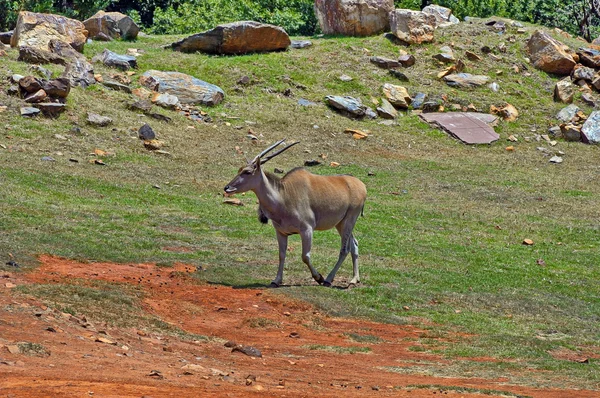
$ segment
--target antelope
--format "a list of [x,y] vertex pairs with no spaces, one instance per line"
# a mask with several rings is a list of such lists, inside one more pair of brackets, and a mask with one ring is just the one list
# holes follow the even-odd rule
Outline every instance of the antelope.
[[[266,224],[270,219],[276,231],[279,251],[279,265],[277,274],[269,287],[279,287],[282,283],[289,235],[297,234],[301,235],[302,249],[302,260],[308,267],[315,281],[324,286],[330,287],[338,270],[349,253],[351,254],[353,269],[353,277],[350,282],[350,287],[360,283],[358,263],[358,242],[352,233],[358,217],[362,215],[367,193],[365,185],[357,178],[347,175],[322,176],[313,174],[303,168],[296,168],[290,171],[282,178],[263,170],[262,165],[299,142],[294,142],[269,155],[266,155],[280,145],[286,143],[284,138],[270,146],[240,168],[237,175],[223,188],[226,195],[251,191],[257,196],[259,203],[258,215],[261,222]],[[326,279],[315,269],[311,261],[311,252],[313,232],[317,230],[328,230],[336,227],[341,239],[341,248],[337,262]]]

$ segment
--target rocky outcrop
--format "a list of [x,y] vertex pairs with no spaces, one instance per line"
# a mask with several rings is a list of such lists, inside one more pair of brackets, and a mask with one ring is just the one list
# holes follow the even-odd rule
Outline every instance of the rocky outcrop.
[[367,36],[380,33],[389,29],[390,25],[389,16],[394,9],[394,4],[393,0],[316,0],[314,5],[316,15],[323,33],[328,34],[334,34],[352,36]]
[[185,52],[195,52],[197,51],[214,54],[223,54],[228,55],[261,52],[279,51],[287,49],[291,42],[289,37],[283,28],[272,25],[251,21],[242,21],[233,23],[220,25],[211,30],[193,35],[171,45],[173,50]]
[[408,44],[418,44],[426,42],[432,42],[434,39],[434,32],[437,25],[436,17],[434,15],[418,11],[403,9],[396,9],[390,13],[390,27],[393,34],[399,39]]
[[549,73],[560,75],[570,75],[576,63],[571,54],[566,51],[564,45],[550,36],[550,35],[538,29],[531,37],[526,45],[532,62],[535,67]]
[[11,47],[17,47],[26,46],[48,51],[48,45],[51,40],[58,40],[69,44],[77,51],[82,52],[88,36],[88,32],[82,22],[72,19],[57,15],[21,11],[19,15],[15,29],[11,39]]
[[110,12],[98,11],[97,13],[83,22],[89,33],[89,38],[97,40],[109,40],[121,38],[127,40],[135,40],[137,37],[139,32],[139,28],[132,18],[124,14],[117,12]]
[[176,96],[181,104],[201,104],[210,106],[219,104],[224,98],[225,94],[221,88],[215,85],[206,82],[189,75],[177,72],[166,72],[154,70],[149,70],[142,75],[140,81],[143,85],[151,90],[161,93],[167,93]]

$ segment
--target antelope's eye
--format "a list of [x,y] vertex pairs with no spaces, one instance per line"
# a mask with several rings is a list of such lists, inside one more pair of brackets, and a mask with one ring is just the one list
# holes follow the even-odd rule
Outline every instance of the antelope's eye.
[[240,173],[243,175],[248,175],[252,173],[248,170],[244,170]]

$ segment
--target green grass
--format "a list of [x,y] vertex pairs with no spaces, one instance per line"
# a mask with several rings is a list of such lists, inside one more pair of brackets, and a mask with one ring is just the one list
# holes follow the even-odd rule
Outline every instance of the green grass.
[[[456,360],[454,375],[467,372],[474,377],[504,374],[501,366],[457,360],[469,356],[491,357],[518,370],[539,369],[534,379],[514,379],[517,383],[554,386],[559,375],[582,388],[600,389],[599,364],[595,359],[584,365],[553,359],[548,352],[561,347],[598,354],[600,335],[600,251],[600,188],[598,182],[598,147],[560,141],[554,149],[536,140],[536,134],[544,134],[562,105],[552,102],[552,90],[557,79],[528,65],[524,46],[528,35],[518,35],[511,27],[505,36],[491,33],[479,22],[438,30],[436,43],[405,48],[417,57],[416,66],[403,70],[411,81],[401,84],[367,60],[371,54],[395,59],[399,49],[381,36],[365,38],[314,38],[311,49],[228,57],[175,53],[161,48],[179,37],[144,37],[133,43],[119,41],[86,45],[85,54],[90,57],[107,47],[122,54],[131,46],[147,50],[140,58],[138,75],[148,69],[177,70],[221,86],[227,94],[223,104],[204,109],[213,119],[213,123],[194,123],[175,112],[159,110],[173,119],[172,123],[158,122],[126,109],[136,98],[98,86],[73,89],[68,100],[69,110],[56,120],[19,118],[20,99],[6,96],[6,77],[13,73],[29,74],[27,65],[16,61],[17,51],[11,50],[0,66],[0,102],[10,108],[2,114],[0,144],[0,265],[12,257],[27,270],[36,266],[36,256],[44,253],[82,260],[127,262],[190,263],[206,270],[194,276],[203,281],[239,287],[263,287],[276,275],[277,249],[273,227],[257,223],[255,195],[238,196],[246,206],[233,207],[222,204],[221,190],[244,162],[270,143],[285,137],[302,143],[268,165],[288,170],[325,153],[324,165],[310,169],[319,174],[351,173],[364,181],[369,191],[364,217],[358,220],[355,232],[360,242],[362,285],[354,290],[317,288],[300,259],[300,238],[291,236],[285,279],[287,286],[275,293],[309,301],[328,314],[357,317],[424,328],[434,337],[424,337],[419,348]],[[448,98],[445,104],[473,105],[483,111],[508,101],[522,113],[517,122],[498,124],[499,141],[489,146],[465,146],[405,111],[393,126],[347,119],[321,104],[325,95],[352,95],[368,104],[381,97],[381,86],[386,82],[405,85],[410,92]],[[23,291],[56,303],[67,312],[94,313],[89,303],[97,299],[120,310],[118,318],[134,312],[133,322],[150,322],[139,317],[135,291],[116,292],[112,286],[42,285]],[[478,53],[483,45],[489,45],[500,60],[485,57],[480,63],[467,62],[467,72],[488,75],[502,87],[498,94],[486,88],[458,91],[435,79],[441,67],[430,57],[450,42],[461,59],[466,49]],[[336,262],[340,239],[334,231],[315,233],[312,258],[323,274]],[[145,122],[149,122],[172,156],[146,151],[135,132]],[[86,125],[87,111],[111,116],[115,123],[106,129]],[[564,164],[554,166],[537,148],[565,151]],[[370,131],[369,139],[356,141],[343,132],[346,127]],[[103,167],[89,163],[95,148],[110,152]],[[338,272],[340,286],[351,277],[350,260]],[[296,104],[301,97],[322,105],[305,108]],[[252,84],[238,88],[239,77],[249,76]],[[245,138],[250,129],[261,139],[257,144]],[[96,72],[106,75],[116,72],[96,64]],[[576,102],[588,115],[591,110],[576,94]],[[508,54],[497,52],[497,44],[506,42]],[[349,83],[337,79],[343,73],[355,78]],[[517,144],[505,141],[511,133],[519,137]],[[525,238],[535,241],[533,247],[521,244]],[[577,49],[579,42],[559,39]],[[341,163],[339,168],[328,167],[329,160]],[[171,251],[168,247],[186,247],[188,251]],[[515,73],[511,66],[518,65],[523,72]],[[293,97],[281,95],[289,87]],[[41,161],[51,155],[56,162]]]
[[353,346],[349,347],[337,346],[313,345],[309,345],[304,347],[310,350],[316,350],[329,352],[333,352],[339,354],[347,354],[368,353],[372,350],[368,347]]

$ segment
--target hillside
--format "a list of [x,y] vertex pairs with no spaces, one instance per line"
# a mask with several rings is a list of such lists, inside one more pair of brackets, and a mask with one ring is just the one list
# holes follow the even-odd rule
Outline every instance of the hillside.
[[[429,396],[440,392],[450,396],[593,397],[600,388],[598,365],[600,329],[599,242],[600,175],[598,146],[552,137],[553,146],[544,137],[565,105],[552,101],[557,78],[532,67],[524,46],[536,26],[525,25],[523,33],[509,23],[502,35],[482,20],[475,19],[436,31],[435,43],[403,47],[383,37],[311,37],[312,47],[262,54],[227,56],[179,53],[163,48],[184,36],[144,36],[135,41],[92,42],[83,49],[88,60],[107,49],[123,55],[130,48],[140,49],[130,88],[141,88],[139,77],[148,70],[184,72],[222,88],[226,98],[217,106],[192,107],[183,112],[154,106],[151,112],[166,116],[158,119],[129,107],[138,97],[97,84],[70,89],[65,112],[57,118],[19,116],[24,99],[8,94],[12,74],[37,74],[10,48],[0,59],[0,138],[1,265],[0,371],[13,396],[61,395],[136,396],[252,394],[301,396],[360,395]],[[360,243],[362,285],[346,290],[351,273],[350,259],[343,265],[331,290],[316,285],[300,258],[300,238],[291,237],[283,288],[266,290],[277,269],[277,245],[273,228],[256,221],[256,197],[251,193],[237,196],[243,206],[224,205],[223,188],[248,160],[282,137],[301,143],[270,162],[267,168],[289,170],[313,159],[322,163],[309,169],[316,174],[353,174],[368,186],[367,206],[354,231]],[[520,117],[493,127],[501,139],[489,145],[468,146],[422,121],[410,108],[393,121],[350,119],[324,105],[327,95],[353,96],[375,109],[385,83],[403,85],[412,96],[421,91],[448,110],[471,107],[483,112],[511,103]],[[446,67],[432,58],[448,45],[465,62],[465,72],[488,76],[499,88],[452,89],[436,76]],[[316,232],[311,256],[318,269],[326,273],[338,258],[339,238],[335,231]],[[400,69],[409,79],[404,82],[369,61],[373,55],[397,60],[401,50],[416,56],[415,66]],[[137,136],[146,122],[161,142],[160,151],[149,150]],[[263,358],[252,358],[223,347],[227,340],[261,349]],[[89,112],[112,118],[110,126],[100,128],[86,122]],[[94,63],[94,72],[106,79],[120,71]],[[587,116],[593,111],[577,91],[574,101]],[[548,32],[575,50],[582,42]],[[346,129],[366,131],[367,139],[355,139]],[[481,62],[467,60],[466,51],[480,55]],[[44,65],[56,77],[63,67]],[[560,154],[562,164],[548,161]],[[300,98],[315,104],[304,107]]]

